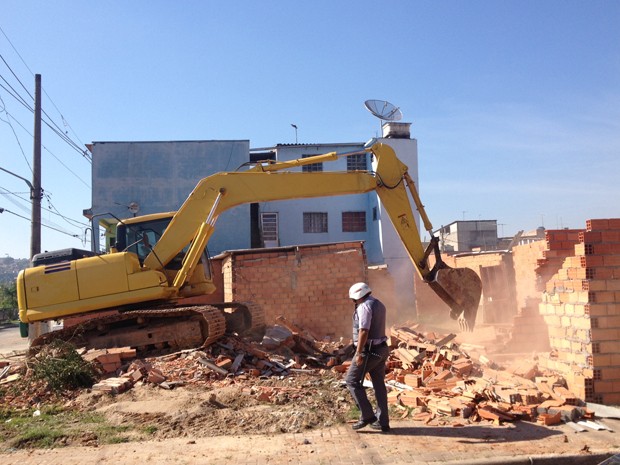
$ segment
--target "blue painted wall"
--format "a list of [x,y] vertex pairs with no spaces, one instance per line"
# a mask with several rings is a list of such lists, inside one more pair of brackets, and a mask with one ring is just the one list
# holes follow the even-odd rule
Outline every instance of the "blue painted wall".
[[[233,171],[250,159],[249,140],[231,141],[110,142],[94,142],[90,151],[93,155],[92,188],[92,213],[99,218],[114,215],[122,219],[133,216],[127,207],[133,202],[139,205],[138,215],[177,210],[201,178],[220,171]],[[388,218],[382,219],[382,210],[375,192],[366,194],[281,201],[259,204],[259,212],[277,212],[279,221],[279,246],[288,246],[363,240],[369,265],[388,264],[396,268],[396,260],[411,265],[400,241],[395,235]],[[218,220],[215,232],[209,243],[209,251],[213,256],[226,250],[246,249],[251,247],[250,205],[243,205],[223,213]],[[277,161],[293,160],[308,155],[318,155],[334,151],[341,153],[361,150],[365,143],[340,143],[342,144],[283,145],[257,150],[275,152]],[[415,139],[380,139],[393,147],[399,156],[410,168],[410,173],[417,182],[417,144]],[[303,212],[326,212],[328,216],[328,233],[303,233]],[[366,211],[366,232],[342,232],[341,214],[345,211]],[[324,171],[346,171],[347,163],[344,157],[336,161],[323,163]],[[369,154],[366,168],[373,169]]]
[[[311,199],[301,199],[263,203],[259,205],[260,212],[277,212],[279,221],[280,246],[302,245],[349,241],[364,241],[367,257],[369,264],[376,264],[383,263],[383,257],[379,240],[379,220],[373,220],[373,209],[377,207],[377,196],[373,193],[365,194],[327,197]],[[273,148],[276,152],[278,161],[286,161],[301,158],[305,155],[319,155],[334,151],[339,153],[363,150],[364,143],[353,143],[351,144],[280,145]],[[303,212],[326,212],[328,217],[328,233],[303,233]],[[343,232],[341,214],[347,211],[366,211],[366,232]],[[323,163],[323,171],[347,171],[347,157],[342,157],[336,161]],[[367,169],[371,169],[370,155],[367,154]],[[301,171],[302,167],[295,170]]]
[[[249,159],[249,140],[231,141],[180,141],[158,142],[93,142],[91,151],[93,155],[92,178],[92,214],[104,217],[114,215],[121,219],[133,216],[128,207],[133,201],[139,205],[138,215],[178,210],[200,179],[214,173],[222,171],[233,171]],[[218,220],[216,230],[209,244],[209,250],[212,255],[228,249],[250,248],[250,220],[249,205],[243,205],[223,213]]]

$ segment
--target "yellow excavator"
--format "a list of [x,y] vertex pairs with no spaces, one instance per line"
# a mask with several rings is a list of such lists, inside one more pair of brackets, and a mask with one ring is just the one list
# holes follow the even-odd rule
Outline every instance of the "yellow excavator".
[[[264,316],[260,308],[250,303],[229,303],[188,306],[186,298],[213,293],[215,289],[209,270],[205,249],[221,212],[246,203],[376,192],[420,276],[450,308],[450,317],[458,320],[463,330],[473,330],[482,289],[480,279],[474,271],[466,268],[451,268],[442,261],[438,243],[407,167],[388,144],[376,143],[365,150],[374,154],[374,171],[322,172],[289,171],[306,164],[334,161],[341,157],[365,152],[339,154],[335,152],[291,161],[263,161],[249,166],[245,171],[221,172],[200,180],[178,211],[132,218],[118,221],[115,247],[107,254],[77,257],[53,252],[45,255],[30,268],[20,271],[17,280],[19,315],[24,328],[29,323],[67,318],[85,314],[90,316],[83,324],[42,335],[32,341],[32,345],[41,345],[55,337],[73,339],[76,344],[101,348],[118,346],[187,348],[211,344],[228,331],[240,333],[265,325]],[[408,194],[412,196],[421,219],[432,239],[427,248],[422,245]]]

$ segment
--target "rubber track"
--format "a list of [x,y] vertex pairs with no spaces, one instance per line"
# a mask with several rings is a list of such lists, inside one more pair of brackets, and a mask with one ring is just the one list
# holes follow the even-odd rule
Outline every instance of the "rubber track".
[[263,328],[266,325],[265,320],[265,315],[263,310],[261,306],[255,303],[247,302],[241,302],[241,304],[245,306],[249,311],[251,315],[252,320],[252,324],[250,330],[259,329]]
[[206,305],[188,307],[156,309],[150,310],[134,310],[92,319],[78,325],[44,334],[38,337],[32,341],[31,347],[47,344],[53,340],[60,338],[65,341],[72,342],[84,341],[83,336],[84,333],[92,330],[97,331],[99,326],[105,326],[122,321],[141,317],[145,317],[151,319],[175,318],[193,316],[201,316],[203,320],[199,322],[203,329],[203,334],[208,331],[208,335],[204,341],[203,346],[208,346],[223,336],[226,330],[225,319],[220,310],[214,307]]

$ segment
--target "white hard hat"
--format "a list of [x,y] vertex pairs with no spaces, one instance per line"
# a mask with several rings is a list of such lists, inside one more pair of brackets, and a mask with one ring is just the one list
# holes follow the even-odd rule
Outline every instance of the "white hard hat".
[[353,285],[349,290],[349,297],[352,299],[357,300],[362,298],[371,293],[372,291],[368,284],[360,282]]

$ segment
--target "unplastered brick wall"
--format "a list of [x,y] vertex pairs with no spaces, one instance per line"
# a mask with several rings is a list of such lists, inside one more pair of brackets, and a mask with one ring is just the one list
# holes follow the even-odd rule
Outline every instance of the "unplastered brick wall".
[[561,268],[547,282],[539,308],[548,326],[551,351],[548,356],[540,357],[543,366],[564,374],[573,393],[586,401],[608,404],[620,404],[620,219],[594,219],[587,221],[585,230],[577,231],[578,243],[574,245],[572,255],[564,258]]
[[529,299],[535,298],[539,299],[540,294],[542,290],[540,281],[541,279],[537,272],[538,262],[543,258],[543,253],[546,249],[546,240],[539,240],[534,242],[513,247],[512,251],[516,288],[516,292],[517,306],[520,311],[523,307],[528,307]]
[[566,257],[570,257],[575,255],[575,245],[580,243],[580,236],[584,230],[574,229],[563,229],[561,230],[545,230],[545,238],[546,248],[537,262],[536,272],[539,278],[538,283],[539,283],[538,290],[543,293],[546,289],[546,284],[558,271],[561,268]]
[[542,293],[545,289],[545,284],[562,266],[563,262],[566,257],[574,254],[574,247],[578,242],[579,230],[565,230],[546,230],[544,240],[513,247],[512,252],[515,276],[516,294],[518,310],[512,322],[511,333],[506,349],[515,352],[532,350],[541,351],[548,351],[550,346],[549,339],[549,332],[545,321],[539,310]]
[[268,326],[274,324],[277,317],[282,315],[288,320],[310,331],[317,337],[351,337],[351,320],[353,307],[348,296],[348,289],[353,283],[368,280],[366,257],[362,241],[340,243],[228,252],[222,262],[225,301],[253,302],[263,306]]

